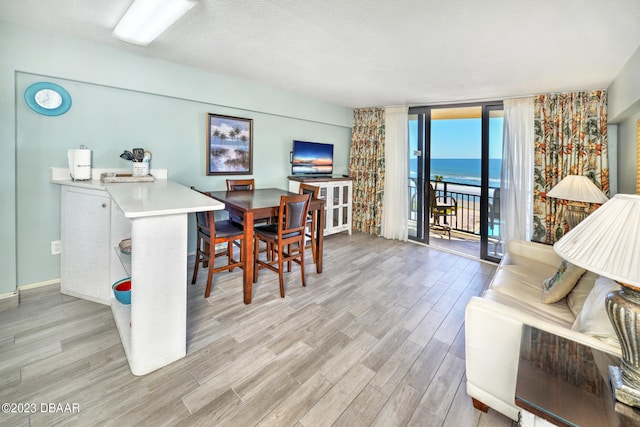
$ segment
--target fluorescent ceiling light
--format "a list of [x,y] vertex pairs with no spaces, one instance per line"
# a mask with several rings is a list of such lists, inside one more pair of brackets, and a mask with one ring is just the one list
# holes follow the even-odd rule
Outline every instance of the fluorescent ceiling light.
[[114,30],[113,35],[122,40],[131,43],[146,46],[157,37],[197,3],[195,0],[135,0],[129,8]]

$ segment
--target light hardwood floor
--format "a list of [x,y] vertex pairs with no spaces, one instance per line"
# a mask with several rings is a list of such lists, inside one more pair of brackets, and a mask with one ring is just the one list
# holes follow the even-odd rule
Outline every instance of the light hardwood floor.
[[[307,288],[301,288],[297,266],[286,277],[286,299],[280,299],[277,275],[263,269],[254,290],[252,305],[242,304],[241,270],[216,275],[211,298],[203,299],[206,270],[202,270],[197,284],[188,288],[188,357],[140,378],[131,375],[109,307],[59,294],[55,287],[24,292],[19,308],[0,313],[0,402],[36,405],[35,413],[0,414],[0,425],[22,426],[89,425],[318,426],[512,426],[511,420],[494,411],[484,414],[474,409],[465,389],[464,338],[464,307],[471,296],[480,294],[496,268],[491,265],[411,243],[391,241],[357,233],[351,236],[342,233],[325,239],[324,274],[317,275],[308,253]],[[43,413],[49,403],[64,405]],[[70,412],[56,411],[68,403]]]

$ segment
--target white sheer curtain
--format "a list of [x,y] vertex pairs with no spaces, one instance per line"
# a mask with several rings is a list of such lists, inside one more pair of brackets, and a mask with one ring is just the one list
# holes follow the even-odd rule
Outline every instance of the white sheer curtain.
[[381,231],[384,238],[408,241],[408,107],[385,107],[385,167],[382,224]]
[[503,241],[511,239],[531,240],[533,216],[534,122],[534,97],[528,97],[504,100],[504,120],[501,187],[500,222],[500,234]]

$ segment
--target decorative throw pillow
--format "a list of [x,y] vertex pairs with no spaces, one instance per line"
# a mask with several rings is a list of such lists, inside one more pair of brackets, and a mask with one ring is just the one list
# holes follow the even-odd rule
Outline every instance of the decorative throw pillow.
[[577,317],[571,329],[577,331],[596,337],[609,344],[614,345],[619,345],[619,341],[606,310],[606,297],[608,293],[619,289],[622,287],[614,281],[604,277],[599,277],[596,281],[592,290],[589,294],[580,313]]
[[584,305],[585,301],[593,288],[596,280],[599,278],[599,275],[588,270],[579,280],[575,287],[573,289],[567,296],[567,303],[570,310],[576,318],[580,313]]
[[572,264],[565,260],[563,260],[554,275],[543,282],[543,290],[542,299],[543,303],[550,304],[559,301],[566,296],[574,287],[586,270]]

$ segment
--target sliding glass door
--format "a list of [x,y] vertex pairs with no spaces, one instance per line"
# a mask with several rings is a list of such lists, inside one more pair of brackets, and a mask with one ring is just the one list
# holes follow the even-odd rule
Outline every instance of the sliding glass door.
[[488,183],[486,196],[487,200],[485,213],[487,217],[482,216],[483,229],[487,232],[482,234],[483,241],[481,258],[497,261],[503,256],[503,243],[500,232],[500,201],[502,166],[502,156],[504,112],[502,105],[486,105],[485,123],[484,127],[487,129],[485,138],[486,142],[486,149],[483,157],[487,159],[487,165],[486,170],[488,175],[486,179]]
[[409,111],[408,122],[409,136],[408,141],[409,147],[408,151],[409,157],[409,189],[408,193],[409,197],[409,202],[408,234],[410,239],[421,241],[425,241],[424,222],[424,199],[423,195],[424,173],[425,175],[423,157],[424,159],[424,131],[425,121],[424,116],[428,111],[417,110],[413,112]]
[[485,104],[430,107],[417,107],[409,109],[409,238],[447,249],[487,259],[500,259],[501,243],[499,239],[499,192],[502,134],[502,104]]

